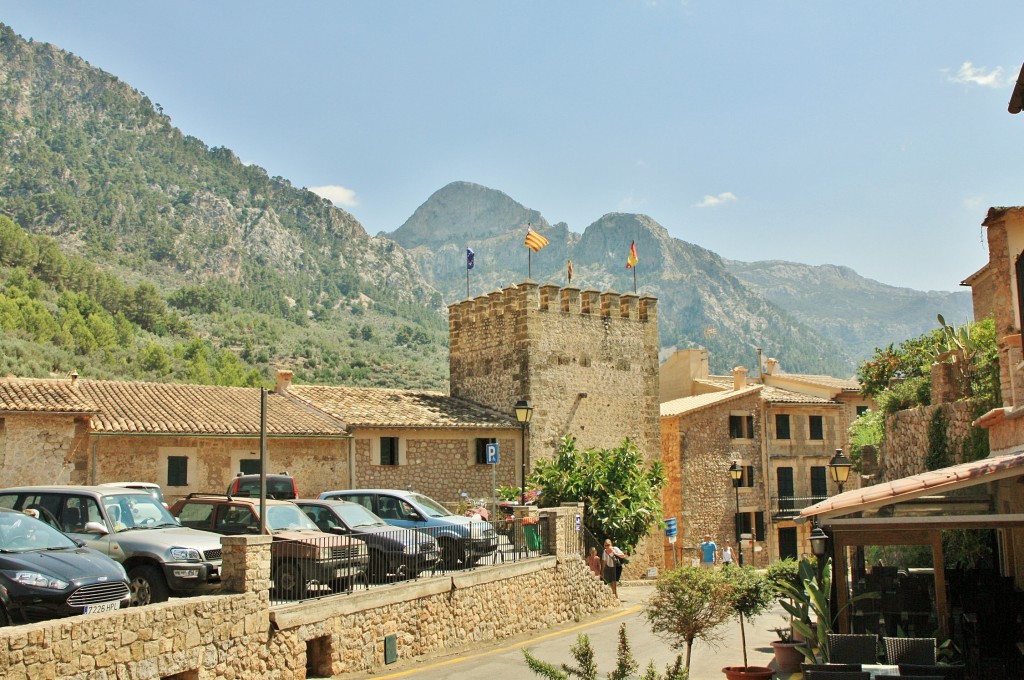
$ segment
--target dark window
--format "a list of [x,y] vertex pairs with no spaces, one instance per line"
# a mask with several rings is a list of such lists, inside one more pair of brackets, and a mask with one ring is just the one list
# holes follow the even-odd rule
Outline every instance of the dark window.
[[752,513],[742,512],[738,514],[739,534],[751,534],[751,523]]
[[809,439],[814,440],[823,440],[823,417],[819,415],[809,416]]
[[261,471],[261,464],[259,459],[242,459],[239,463],[239,471],[243,474],[259,474]]
[[793,497],[794,493],[793,480],[793,471],[792,467],[779,467],[777,470],[777,491],[779,499],[779,510],[794,510],[794,504]]
[[381,437],[380,444],[380,464],[383,465],[395,466],[399,464],[399,439],[396,437]]
[[741,438],[753,438],[754,434],[753,416],[730,415],[729,420],[730,438],[736,439]]
[[794,527],[783,527],[778,529],[778,539],[780,559],[794,559],[798,558],[797,529]]
[[746,487],[752,487],[755,485],[754,468],[753,466],[744,466],[744,474],[741,482],[741,486]]
[[755,540],[764,540],[765,536],[765,526],[764,511],[759,511],[755,513]]
[[169,487],[176,487],[187,486],[188,456],[169,456],[167,460],[167,483]]
[[497,443],[497,440],[493,438],[476,438],[476,464],[481,465],[487,464],[486,448],[488,444]]
[[818,501],[828,496],[826,476],[826,468],[823,466],[813,466],[811,469],[811,495]]
[[856,416],[859,417],[861,416],[869,410],[868,406],[861,405],[856,407]]
[[776,414],[775,419],[775,435],[776,439],[786,440],[790,439],[790,416],[787,414]]

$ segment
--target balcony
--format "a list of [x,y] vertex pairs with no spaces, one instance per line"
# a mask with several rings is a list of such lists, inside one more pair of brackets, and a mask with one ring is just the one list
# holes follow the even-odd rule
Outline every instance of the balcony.
[[771,498],[773,519],[784,519],[796,517],[802,509],[826,499],[825,495],[802,497],[788,496],[774,496]]

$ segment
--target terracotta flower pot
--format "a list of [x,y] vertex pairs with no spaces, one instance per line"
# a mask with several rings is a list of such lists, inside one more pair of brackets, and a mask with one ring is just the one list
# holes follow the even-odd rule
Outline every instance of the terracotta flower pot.
[[726,676],[726,680],[768,680],[773,677],[775,670],[769,667],[753,666],[732,666],[723,668],[722,671]]
[[805,643],[793,642],[773,641],[771,645],[774,651],[777,669],[779,672],[790,673],[800,672],[800,665],[804,658],[799,648]]

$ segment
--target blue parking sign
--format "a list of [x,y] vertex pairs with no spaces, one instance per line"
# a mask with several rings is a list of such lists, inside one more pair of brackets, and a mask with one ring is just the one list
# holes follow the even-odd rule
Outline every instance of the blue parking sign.
[[486,460],[487,464],[496,465],[499,461],[499,447],[498,443],[488,443],[486,446]]

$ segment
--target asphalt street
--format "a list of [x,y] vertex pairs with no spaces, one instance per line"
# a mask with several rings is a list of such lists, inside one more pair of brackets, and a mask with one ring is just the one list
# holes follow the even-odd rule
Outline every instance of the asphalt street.
[[[625,622],[634,656],[641,665],[641,672],[652,659],[660,673],[674,660],[678,652],[652,633],[641,611],[644,602],[654,590],[652,586],[620,585],[619,594],[623,602],[620,608],[599,613],[579,622],[570,622],[556,628],[540,630],[488,644],[476,644],[419,660],[399,661],[374,673],[336,675],[339,680],[386,680],[401,678],[408,680],[491,680],[524,679],[535,677],[525,664],[522,649],[528,649],[537,658],[556,665],[573,662],[569,650],[581,633],[589,636],[595,655],[600,677],[604,677],[614,668],[619,626]],[[722,666],[742,664],[739,623],[732,620],[721,628],[723,639],[715,648],[696,641],[692,653],[690,680],[717,680],[723,678]],[[783,608],[777,607],[746,626],[748,665],[770,665],[774,657],[769,643],[777,638],[771,628],[787,625]]]

